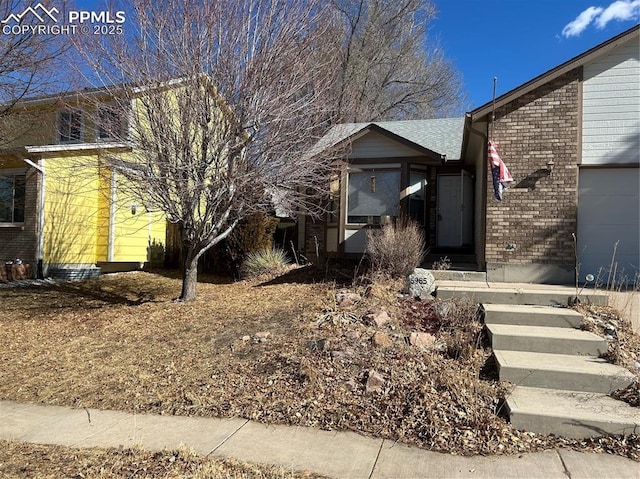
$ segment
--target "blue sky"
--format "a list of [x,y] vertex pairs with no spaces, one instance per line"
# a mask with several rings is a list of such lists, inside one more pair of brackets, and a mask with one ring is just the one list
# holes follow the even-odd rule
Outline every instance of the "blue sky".
[[[430,24],[429,36],[444,50],[445,55],[461,74],[469,98],[464,108],[468,111],[492,100],[493,78],[497,76],[497,92],[498,96],[634,26],[640,21],[640,0],[481,0],[433,0],[438,10],[437,18]],[[106,0],[75,0],[76,8],[101,9]]]
[[497,77],[497,92],[498,96],[638,24],[640,11],[640,0],[537,0],[533,2],[522,0],[434,0],[438,10],[438,17],[430,26],[430,36],[438,41],[448,59],[452,61],[462,76],[468,95],[468,109],[472,109],[491,101],[493,92],[493,78]]

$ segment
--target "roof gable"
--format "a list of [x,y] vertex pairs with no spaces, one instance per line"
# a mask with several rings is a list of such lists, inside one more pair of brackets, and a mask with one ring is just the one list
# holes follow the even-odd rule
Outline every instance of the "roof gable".
[[464,127],[464,118],[450,118],[423,120],[414,120],[362,123],[336,124],[312,149],[317,152],[349,142],[354,143],[371,133],[376,133],[396,142],[406,148],[410,148],[421,154],[439,160],[445,159],[452,160],[457,160],[461,158],[462,143]]

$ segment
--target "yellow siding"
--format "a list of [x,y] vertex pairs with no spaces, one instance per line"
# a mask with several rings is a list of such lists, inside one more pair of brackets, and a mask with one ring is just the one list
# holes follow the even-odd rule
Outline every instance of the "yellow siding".
[[126,180],[122,175],[118,175],[116,180],[117,186],[115,221],[114,262],[146,262],[150,260],[149,248],[154,242],[164,245],[165,239],[166,222],[162,213],[155,212],[151,213],[146,210],[143,204],[128,193]]
[[98,197],[98,225],[96,239],[96,261],[108,261],[108,243],[109,239],[110,211],[111,181],[111,172],[105,168],[99,168],[99,181],[100,191]]
[[[45,161],[46,179],[45,190],[45,222],[43,260],[51,265],[74,264],[92,264],[109,260],[109,240],[113,231],[113,262],[148,262],[151,258],[151,249],[164,248],[166,225],[163,213],[148,213],[143,204],[129,193],[123,175],[117,175],[116,203],[113,228],[111,224],[111,171],[104,167],[99,147],[90,151],[73,151],[74,146],[70,145],[68,151],[58,152],[48,151],[42,154]],[[53,145],[57,143],[56,117],[63,104],[54,101],[45,105],[29,105],[25,107],[16,107],[0,125],[3,138],[12,140],[5,147]],[[83,106],[83,143],[96,141],[96,127],[91,118],[96,107],[89,102]],[[0,159],[0,168],[27,168],[26,163],[6,156]],[[131,204],[137,204],[135,215],[131,211]]]
[[23,108],[14,110],[6,117],[2,121],[0,128],[2,128],[2,137],[8,141],[7,147],[16,147],[30,145],[42,145],[55,143],[56,135],[56,107],[52,105]]
[[61,264],[94,263],[98,260],[97,253],[98,228],[102,226],[103,215],[100,211],[100,181],[96,156],[63,157],[47,158],[46,163],[45,226],[44,245],[44,259],[46,263]]

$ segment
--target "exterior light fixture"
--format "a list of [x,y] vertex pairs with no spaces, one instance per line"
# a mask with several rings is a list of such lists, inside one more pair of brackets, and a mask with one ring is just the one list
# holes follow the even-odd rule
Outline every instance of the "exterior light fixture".
[[134,204],[131,204],[130,210],[132,215],[136,215],[137,211],[138,205]]
[[555,164],[552,158],[547,162],[546,166],[547,172],[550,173],[553,171]]
[[376,191],[376,178],[373,174],[370,179],[370,189],[372,193],[375,193]]

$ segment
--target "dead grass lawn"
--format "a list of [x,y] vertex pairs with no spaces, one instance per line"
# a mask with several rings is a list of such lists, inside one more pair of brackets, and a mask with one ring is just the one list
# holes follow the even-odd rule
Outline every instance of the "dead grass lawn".
[[[498,415],[506,388],[491,379],[491,371],[485,364],[489,354],[479,344],[473,317],[448,324],[426,324],[425,304],[398,299],[397,284],[375,284],[350,288],[362,297],[349,307],[336,305],[336,283],[322,281],[322,275],[303,268],[271,281],[226,282],[217,278],[202,278],[195,303],[172,303],[181,286],[176,277],[140,272],[104,276],[99,280],[48,287],[0,290],[0,365],[0,398],[18,401],[163,414],[210,416],[236,416],[264,422],[351,430],[436,450],[464,454],[493,454],[525,452],[559,446],[606,451],[638,458],[640,447],[635,436],[622,441],[610,438],[582,441],[568,441],[515,431]],[[425,351],[408,344],[407,337],[416,330],[429,331],[448,346],[441,351]],[[378,327],[366,318],[366,312],[384,307],[391,317],[391,323]],[[380,391],[369,393],[364,389],[373,369],[385,379]],[[379,331],[390,339],[389,346],[377,346],[371,339]],[[448,305],[450,312],[460,305]]]
[[292,472],[280,467],[245,463],[233,460],[223,460],[200,457],[186,449],[172,451],[152,452],[136,449],[109,449],[91,448],[81,449],[0,441],[0,477],[8,479],[21,479],[27,477],[42,479],[75,478],[110,479],[126,478],[151,479],[179,479],[183,478],[198,479],[253,479],[257,478],[274,479],[320,479],[324,477],[310,472]]

